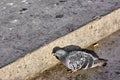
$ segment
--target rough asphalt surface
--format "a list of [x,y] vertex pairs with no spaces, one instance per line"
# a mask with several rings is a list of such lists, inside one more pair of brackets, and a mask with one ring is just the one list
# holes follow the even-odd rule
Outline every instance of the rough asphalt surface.
[[76,29],[90,21],[98,17],[106,14],[120,7],[120,0],[0,0],[0,67],[4,66],[9,63],[14,61],[20,57],[24,56],[25,54],[30,52],[45,44],[46,44],[56,39],[57,38],[62,36]]
[[67,68],[62,64],[58,64],[58,65],[54,67],[49,70],[45,71],[44,73],[40,75],[35,79],[32,80],[120,80],[120,29],[119,31],[108,37],[98,42],[98,47],[94,48],[92,47],[94,46],[89,47],[89,49],[93,49],[99,56],[103,58],[108,59],[108,63],[106,67],[102,68],[104,67],[100,67],[84,70],[82,70],[72,74],[72,73],[67,72]]

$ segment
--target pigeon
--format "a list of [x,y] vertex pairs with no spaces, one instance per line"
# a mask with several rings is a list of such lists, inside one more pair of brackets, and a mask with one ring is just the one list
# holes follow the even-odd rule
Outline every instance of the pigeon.
[[100,66],[106,66],[107,62],[107,59],[105,59],[99,58],[99,57],[94,51],[82,48],[78,46],[74,45],[70,45],[66,46],[62,48],[58,46],[54,47],[52,53],[59,61],[63,63],[63,65],[65,65],[69,70],[69,72],[73,73],[79,70],[84,70],[86,69],[95,67]]

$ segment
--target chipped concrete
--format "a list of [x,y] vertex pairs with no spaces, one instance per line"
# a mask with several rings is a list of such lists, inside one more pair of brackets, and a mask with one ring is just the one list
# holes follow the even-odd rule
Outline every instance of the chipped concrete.
[[120,7],[120,0],[0,0],[0,67],[2,67],[10,63],[32,51],[66,34],[79,28],[83,25],[112,11]]
[[94,50],[99,56],[103,58],[108,59],[108,63],[106,67],[102,68],[103,67],[99,67],[91,69],[78,71],[77,73],[72,73],[74,74],[67,72],[67,68],[61,64],[59,64],[54,67],[50,69],[45,71],[44,73],[39,75],[36,79],[34,78],[33,80],[120,80],[120,31],[117,32],[106,38],[96,43],[100,44],[95,48],[92,47],[94,46],[90,46],[89,49]]
[[54,46],[64,46],[72,44],[76,45],[80,45],[82,47],[87,47],[92,44],[106,37],[114,32],[115,32],[120,29],[120,17],[117,16],[120,16],[120,9],[118,9],[107,15],[98,20],[91,22],[88,24],[60,38],[36,50],[30,54],[29,54],[22,58],[0,69],[0,79],[5,80],[23,80],[28,79],[28,80],[37,76],[41,73],[50,68],[56,65],[59,61],[54,58],[51,54],[51,51]]

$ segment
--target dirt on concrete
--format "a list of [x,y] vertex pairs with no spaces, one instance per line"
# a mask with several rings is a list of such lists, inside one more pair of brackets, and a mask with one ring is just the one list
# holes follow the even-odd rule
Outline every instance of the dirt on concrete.
[[85,24],[90,21],[100,17],[101,16],[106,14],[120,7],[120,0],[0,0],[0,67],[4,66],[9,63],[12,62],[20,57],[24,56],[25,54],[29,53],[34,50],[58,38],[78,28],[80,28],[80,26]]
[[36,78],[32,80],[120,80],[120,29],[119,31],[108,37],[96,43],[100,44],[96,47],[93,47],[93,45],[88,48],[89,49],[93,50],[102,58],[108,59],[108,63],[106,67],[98,67],[86,70],[81,70],[76,73],[71,73],[67,72],[67,68],[61,64],[61,63],[50,69],[46,71],[42,74],[41,74]]

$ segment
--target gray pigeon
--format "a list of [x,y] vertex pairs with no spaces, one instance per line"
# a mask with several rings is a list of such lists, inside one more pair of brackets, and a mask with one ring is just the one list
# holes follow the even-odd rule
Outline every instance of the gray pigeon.
[[107,64],[107,60],[105,59],[99,58],[99,57],[94,51],[80,48],[79,46],[74,45],[70,45],[62,48],[58,47],[54,47],[53,50],[53,52],[52,52],[55,57],[59,60],[67,67],[71,70],[69,71],[72,72],[72,73],[77,71],[78,70],[86,69],[95,67],[100,66],[105,66]]

